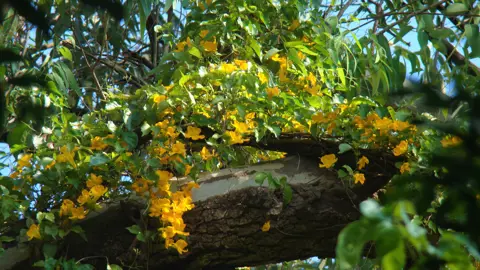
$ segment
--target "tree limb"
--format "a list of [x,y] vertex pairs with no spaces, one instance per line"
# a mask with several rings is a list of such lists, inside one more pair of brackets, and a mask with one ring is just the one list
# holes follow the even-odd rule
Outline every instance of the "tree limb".
[[[318,168],[318,161],[304,156],[292,156],[281,160],[233,169],[225,169],[215,173],[202,174],[199,181],[201,187],[192,194],[196,207],[185,214],[186,231],[190,231],[188,253],[180,255],[174,250],[165,250],[162,240],[146,243],[134,241],[134,235],[124,228],[136,224],[126,213],[125,209],[140,215],[144,212],[145,203],[137,198],[126,198],[122,203],[114,202],[103,206],[102,212],[92,214],[81,224],[87,235],[88,243],[76,235],[68,236],[56,255],[77,259],[87,258],[82,262],[91,264],[100,269],[105,268],[106,258],[112,263],[127,265],[134,267],[156,269],[232,269],[237,266],[256,265],[316,256],[325,257],[334,257],[337,235],[345,225],[359,218],[357,204],[365,198],[364,188],[377,191],[386,183],[367,178],[365,185],[359,188],[348,189],[337,177],[334,171]],[[286,176],[293,190],[292,200],[287,204],[283,204],[283,193],[279,190],[273,191],[264,186],[260,187],[255,182],[255,174],[260,171],[270,173],[275,177]],[[12,269],[27,269],[37,258],[31,257],[18,263]],[[145,226],[154,231],[160,226],[157,219],[150,218]],[[268,219],[271,223],[271,229],[267,232],[262,232],[261,227]],[[175,179],[171,186],[181,185],[187,179]],[[132,246],[137,249],[137,253],[132,250]]]

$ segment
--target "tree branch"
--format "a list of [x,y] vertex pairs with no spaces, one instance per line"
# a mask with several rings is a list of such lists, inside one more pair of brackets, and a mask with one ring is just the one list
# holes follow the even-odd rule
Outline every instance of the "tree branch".
[[[90,258],[84,263],[89,263],[100,269],[105,268],[106,258],[112,263],[127,265],[134,267],[156,269],[231,269],[238,266],[249,266],[316,256],[325,257],[334,257],[337,235],[345,225],[359,218],[357,204],[365,198],[362,188],[375,191],[383,187],[385,183],[368,178],[364,186],[351,189],[345,188],[344,183],[338,179],[334,171],[319,168],[317,160],[302,156],[292,156],[281,160],[233,169],[225,169],[215,173],[204,173],[199,177],[200,189],[192,191],[196,207],[183,215],[187,226],[186,231],[190,231],[188,253],[180,256],[175,250],[165,250],[162,240],[146,243],[134,241],[134,236],[125,228],[136,224],[125,211],[141,216],[145,207],[145,202],[137,198],[125,199],[122,203],[116,202],[105,204],[100,213],[91,213],[81,224],[87,235],[88,243],[76,235],[68,236],[56,255],[74,259]],[[293,192],[292,199],[287,205],[283,204],[283,193],[279,190],[273,191],[266,187],[260,187],[255,182],[255,174],[260,171],[269,173],[278,178],[286,175]],[[30,257],[30,259],[17,263],[13,269],[27,269],[38,258]],[[154,231],[160,226],[157,219],[149,218],[145,226]],[[271,229],[267,232],[262,232],[261,227],[268,219],[271,223]],[[173,179],[172,187],[182,185],[188,179]],[[132,247],[139,251],[134,252]]]

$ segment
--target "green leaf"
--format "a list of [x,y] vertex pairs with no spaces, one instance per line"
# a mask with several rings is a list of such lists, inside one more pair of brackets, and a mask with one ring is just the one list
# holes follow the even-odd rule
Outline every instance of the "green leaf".
[[81,0],[81,2],[85,3],[85,4],[93,7],[97,7],[103,10],[105,10],[113,17],[118,21],[120,21],[124,16],[124,12],[123,7],[120,1],[116,0]]
[[53,223],[55,222],[55,218],[54,214],[49,212],[50,213],[45,213],[45,219]]
[[213,125],[217,122],[213,119],[209,118],[204,115],[200,114],[196,114],[191,117],[191,120],[197,124],[199,126],[204,126]]
[[37,212],[36,217],[37,221],[40,222],[44,219],[45,215],[45,213],[41,212]]
[[445,14],[449,16],[455,16],[463,14],[469,11],[468,6],[462,3],[451,3],[453,4],[449,4],[445,11]]
[[260,60],[262,60],[262,55],[261,48],[258,42],[253,39],[250,39],[250,41],[249,45],[254,51],[256,53]]
[[45,258],[51,258],[55,257],[55,255],[57,251],[57,245],[50,243],[45,243],[43,246],[43,251]]
[[140,227],[137,225],[133,225],[131,226],[126,228],[129,232],[136,235],[140,233],[141,231]]
[[456,34],[450,29],[446,28],[442,28],[440,29],[434,29],[430,31],[429,32],[430,36],[434,38],[441,39],[445,39],[451,36],[453,36]]
[[255,182],[260,185],[264,185],[263,184],[265,180],[268,176],[268,174],[264,172],[260,172],[255,175]]
[[106,163],[110,160],[109,159],[106,155],[99,153],[96,154],[90,158],[90,166],[98,166]]
[[265,125],[266,128],[274,134],[277,139],[280,136],[281,132],[281,128],[275,125]]
[[7,142],[10,146],[17,145],[22,145],[26,143],[26,139],[31,131],[27,124],[21,123],[17,123],[17,124],[7,135]]
[[[382,259],[382,269],[389,270],[403,269],[405,265],[406,258],[405,249],[405,245],[402,240],[403,239],[396,239],[394,238],[390,239],[384,236],[386,241],[392,241],[390,242],[396,244],[396,247],[388,253],[383,256]],[[399,232],[397,232],[397,235],[399,235]]]
[[283,195],[284,203],[287,204],[292,200],[293,195],[293,191],[290,185],[286,184],[283,189]]
[[60,47],[58,50],[58,51],[63,57],[71,62],[73,61],[73,59],[71,51],[66,47]]
[[55,225],[46,225],[45,228],[45,233],[52,236],[53,237],[57,236],[58,234],[58,227]]
[[174,0],[166,0],[165,3],[164,10],[168,11],[171,7],[172,9],[173,1]]
[[343,170],[341,169],[340,169],[337,171],[338,175],[339,178],[343,178],[347,176],[349,176],[349,174]]
[[288,41],[290,42],[285,42],[284,46],[285,45],[287,47],[291,47],[302,46],[304,44],[303,41]]
[[79,226],[74,226],[71,228],[71,232],[72,231],[76,233],[82,233],[85,231]]
[[139,241],[144,242],[146,242],[145,236],[141,231],[140,233],[136,235],[136,237]]
[[107,270],[122,270],[122,267],[118,266],[120,265],[112,264],[108,264],[107,266]]
[[82,93],[78,85],[75,77],[71,70],[68,66],[61,62],[57,62],[56,65],[57,68],[59,72],[63,75],[63,79],[67,81],[71,89],[72,88],[75,92],[80,98],[82,95]]
[[179,85],[183,87],[185,84],[185,83],[189,81],[191,77],[190,75],[184,75],[180,78],[179,83]]
[[343,86],[346,86],[346,79],[345,74],[343,68],[339,68],[341,67],[337,68],[337,73]]
[[336,258],[338,261],[337,265],[338,269],[354,269],[360,261],[364,246],[367,241],[373,240],[373,235],[375,232],[368,223],[362,220],[360,220],[351,223],[345,227],[339,235],[336,250]]
[[5,63],[15,62],[23,60],[22,59],[22,58],[18,53],[13,50],[9,48],[0,48],[0,64]]
[[341,143],[339,146],[339,150],[338,154],[342,154],[346,152],[351,150],[352,148],[352,146],[348,144],[344,143]]
[[383,217],[382,209],[381,208],[378,202],[372,199],[367,199],[367,200],[360,203],[360,210],[363,215],[368,218],[373,219],[378,219]]
[[266,130],[266,129],[259,125],[259,126],[256,127],[254,131],[256,140],[258,142],[265,136]]
[[200,59],[202,58],[202,54],[201,54],[200,50],[199,50],[195,47],[191,47],[188,52],[192,55]]
[[281,51],[275,48],[273,48],[271,49],[264,55],[264,59],[269,59],[274,55],[279,52]]
[[15,240],[15,238],[7,236],[0,236],[0,242],[11,242]]
[[295,49],[289,49],[288,52],[288,58],[293,61],[294,64],[301,70],[304,75],[305,73],[306,75],[307,71],[303,63],[298,57],[298,51]]
[[123,132],[121,135],[122,139],[126,142],[130,149],[134,149],[137,146],[138,142],[138,137],[136,133],[132,131],[128,131],[130,132]]

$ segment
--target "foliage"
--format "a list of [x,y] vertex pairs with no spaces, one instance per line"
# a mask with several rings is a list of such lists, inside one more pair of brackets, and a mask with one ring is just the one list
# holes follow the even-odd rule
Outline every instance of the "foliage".
[[[79,224],[91,213],[105,206],[106,202],[141,196],[146,201],[143,213],[160,221],[158,233],[137,225],[127,228],[140,241],[162,241],[180,254],[188,252],[188,235],[181,215],[194,207],[190,193],[200,172],[282,158],[284,154],[255,148],[255,142],[288,137],[330,141],[339,144],[339,151],[319,156],[319,168],[335,171],[348,188],[368,184],[373,158],[360,155],[361,149],[375,149],[399,157],[398,172],[377,200],[370,199],[360,205],[361,219],[348,225],[339,236],[335,265],[348,270],[363,263],[393,270],[407,264],[422,268],[441,267],[468,269],[478,259],[479,228],[478,139],[478,68],[468,60],[479,56],[478,14],[480,10],[472,1],[366,1],[344,1],[339,5],[323,5],[314,1],[235,1],[124,1],[122,10],[119,3],[107,1],[7,1],[0,29],[0,90],[2,139],[11,147],[5,157],[13,156],[17,162],[11,174],[0,178],[1,242],[16,241],[41,244],[44,258],[38,265],[71,265],[73,261],[56,257],[58,243],[70,233],[84,234]],[[266,179],[271,187],[282,189],[287,204],[293,193],[286,180],[262,173],[255,178],[261,185]],[[407,72],[421,72],[422,80],[428,87],[410,87],[403,92]],[[416,22],[419,51],[410,51],[405,36],[412,33],[411,19]],[[351,151],[357,156],[356,167],[338,163],[338,156]],[[444,82],[455,82],[456,92],[452,98],[442,94]],[[364,21],[373,25],[368,33],[357,36],[354,30]],[[372,254],[364,249],[375,242],[375,260],[361,259]],[[25,2],[30,9],[19,9],[19,2]],[[264,221],[263,232],[268,233],[269,221]],[[20,219],[25,226],[20,231],[16,225]],[[452,44],[462,48],[463,57]]]

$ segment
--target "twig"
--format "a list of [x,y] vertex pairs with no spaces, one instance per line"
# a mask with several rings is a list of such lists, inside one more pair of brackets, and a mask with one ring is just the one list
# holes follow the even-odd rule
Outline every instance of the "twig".
[[397,21],[392,23],[393,24],[388,25],[379,32],[375,34],[377,35],[381,35],[388,31],[395,26],[406,21],[419,14],[425,12],[442,4],[448,1],[446,0],[442,0],[437,2],[436,2],[420,10],[413,12],[408,15]]

